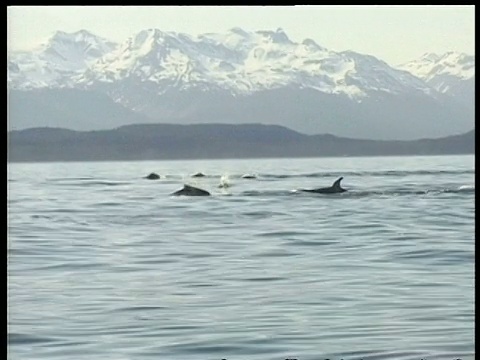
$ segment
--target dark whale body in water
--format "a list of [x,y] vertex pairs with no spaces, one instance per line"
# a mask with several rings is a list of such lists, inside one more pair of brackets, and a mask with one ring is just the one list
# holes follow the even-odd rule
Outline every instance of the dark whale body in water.
[[210,194],[208,191],[201,189],[188,185],[183,185],[185,186],[181,189],[173,193],[172,195],[178,196],[182,195],[189,196],[210,196]]
[[201,172],[197,173],[191,176],[194,177],[204,177],[206,176],[202,173]]
[[151,180],[155,180],[160,179],[160,176],[158,174],[154,173],[150,173],[149,175],[145,176],[145,178]]
[[342,182],[343,177],[341,177],[335,181],[332,186],[328,187],[313,189],[301,189],[301,191],[306,192],[319,193],[324,194],[341,193],[347,191],[347,190],[342,188],[340,184],[341,180]]

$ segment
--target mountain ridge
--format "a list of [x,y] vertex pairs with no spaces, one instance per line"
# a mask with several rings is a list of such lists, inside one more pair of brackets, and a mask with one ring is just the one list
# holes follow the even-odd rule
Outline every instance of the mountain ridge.
[[[12,102],[23,109],[19,112],[11,111],[9,122],[10,129],[47,125],[63,127],[70,119],[80,119],[74,124],[80,130],[92,130],[130,123],[137,113],[140,122],[172,122],[185,123],[218,121],[234,123],[251,122],[275,123],[306,133],[330,132],[340,136],[359,136],[365,138],[389,139],[396,137],[411,139],[415,136],[444,136],[472,129],[474,117],[474,57],[457,56],[453,53],[443,56],[425,56],[424,65],[406,66],[410,69],[430,69],[429,78],[422,78],[403,69],[392,67],[376,57],[351,51],[333,52],[309,39],[294,43],[281,28],[274,31],[261,30],[252,32],[233,27],[225,33],[207,33],[196,36],[153,29],[142,30],[120,43],[111,43],[85,31],[69,34],[55,34],[37,54],[11,53],[8,59],[7,88],[12,99],[25,99]],[[79,108],[91,108],[91,99],[67,112],[61,104],[71,101],[67,90],[92,92],[92,96],[79,96],[78,102],[101,93],[108,97],[102,104],[106,113],[115,113],[121,105],[125,116],[95,121],[86,118]],[[51,102],[43,107],[50,109],[48,114],[39,114],[30,91],[50,92],[56,90],[57,97],[45,96]],[[45,53],[45,49],[62,49],[62,57],[77,55],[83,58],[72,61],[71,70],[58,58],[59,51]],[[434,68],[439,69],[441,77],[430,76]],[[451,65],[438,68],[442,60]],[[445,72],[453,66],[455,71]]]
[[57,128],[33,128],[8,132],[8,144],[7,161],[12,162],[39,161],[89,161],[199,159],[230,158],[353,156],[421,155],[460,154],[474,153],[475,145],[475,129],[463,134],[434,139],[422,139],[407,141],[393,141],[371,140],[338,137],[331,134],[306,135],[278,125],[252,124],[204,124],[188,125],[166,124],[137,124],[122,126],[116,129],[92,131],[79,131]]
[[[81,30],[70,34],[61,31],[55,32],[49,40],[29,53],[46,56],[50,53],[50,62],[55,63],[61,57],[73,64],[93,65],[85,78],[77,77],[77,81],[84,82],[93,76],[95,68],[101,69],[100,73],[111,73],[122,77],[127,74],[118,70],[131,68],[133,63],[139,62],[143,66],[147,60],[164,60],[176,51],[187,57],[192,66],[199,62],[202,56],[210,60],[222,60],[224,64],[216,64],[230,69],[238,65],[245,65],[242,75],[246,75],[260,65],[259,61],[264,61],[267,65],[275,67],[284,67],[285,57],[288,57],[290,67],[298,69],[301,64],[304,72],[309,70],[311,74],[336,75],[332,70],[340,64],[349,62],[354,55],[360,55],[356,59],[369,59],[369,62],[378,67],[386,66],[395,72],[407,71],[409,75],[428,81],[438,72],[456,76],[464,80],[474,78],[474,56],[452,52],[447,52],[441,56],[436,54],[424,54],[421,58],[393,67],[371,55],[362,55],[351,50],[338,52],[331,51],[319,45],[313,39],[306,39],[298,43],[291,41],[281,28],[274,31],[261,30],[250,32],[237,28],[229,29],[226,34],[214,33],[207,33],[194,36],[185,33],[165,32],[155,28],[143,30],[119,43],[110,42],[85,30]],[[18,55],[26,55],[28,51],[11,52],[10,61],[14,60]],[[427,91],[421,83],[417,82],[418,88]],[[314,65],[326,61],[323,68]],[[177,69],[177,75],[188,69]],[[212,64],[197,64],[206,68]],[[272,58],[278,65],[267,62]],[[94,54],[87,56],[92,48]],[[84,54],[87,59],[78,59]],[[144,67],[140,72],[149,70]],[[380,90],[377,86],[371,90]],[[107,70],[115,67],[115,71]],[[227,65],[225,61],[232,62]]]

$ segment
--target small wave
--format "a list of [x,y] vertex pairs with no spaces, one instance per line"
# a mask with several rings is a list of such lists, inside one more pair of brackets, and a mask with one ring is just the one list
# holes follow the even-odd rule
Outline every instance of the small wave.
[[389,196],[428,195],[437,195],[446,193],[455,194],[467,194],[476,192],[474,188],[462,189],[457,188],[455,189],[421,189],[419,190],[405,189],[399,188],[401,189],[391,189],[383,191],[349,191],[338,195],[342,195],[348,197],[376,196],[378,195],[383,196]]
[[18,344],[21,345],[37,344],[42,343],[49,343],[57,341],[57,339],[49,337],[43,337],[35,335],[22,334],[18,333],[9,333],[7,336],[8,340],[7,340],[10,345]]
[[271,231],[267,232],[262,232],[258,234],[257,235],[257,236],[264,237],[276,237],[280,238],[287,237],[297,236],[301,237],[307,235],[312,235],[316,234],[311,232],[291,231]]
[[338,243],[337,241],[318,241],[300,240],[295,240],[295,241],[288,244],[294,247],[302,246],[311,247],[321,246],[330,245],[334,245]]
[[94,177],[90,176],[84,176],[80,177],[64,177],[52,178],[48,178],[47,181],[56,182],[65,182],[78,181],[91,180],[95,179]]
[[266,218],[279,215],[285,215],[285,213],[273,211],[248,211],[250,212],[245,212],[241,214],[244,216],[245,216],[257,218]]
[[290,196],[294,195],[307,196],[317,196],[327,198],[341,197],[343,198],[347,197],[384,196],[420,195],[436,195],[444,193],[457,194],[468,194],[475,193],[475,187],[467,186],[462,186],[455,188],[425,189],[398,188],[382,190],[350,190],[342,193],[334,194],[327,194],[307,192],[302,191],[302,189],[266,191],[245,191],[240,194],[244,196],[259,196],[257,197],[266,196]]
[[315,172],[311,173],[289,174],[260,174],[259,176],[263,178],[279,179],[298,178],[318,178],[329,177],[352,176],[391,176],[395,177],[396,176],[400,177],[412,175],[449,175],[472,174],[476,173],[474,169],[470,169],[466,170],[412,170],[408,171],[404,170],[393,170],[371,171],[361,171],[339,172]]
[[245,278],[242,280],[249,282],[269,282],[278,281],[287,280],[287,278],[278,276],[278,277],[273,276],[271,277],[255,277]]
[[247,190],[249,191],[244,191],[240,194],[243,196],[253,196],[251,197],[260,196],[285,196],[294,194],[295,193],[289,190]]
[[475,186],[473,185],[464,185],[460,186],[457,190],[459,191],[466,192],[475,192]]
[[460,262],[474,262],[474,255],[469,251],[459,250],[455,250],[437,249],[434,248],[430,249],[413,250],[403,251],[393,255],[396,259],[419,260],[438,263],[443,265],[456,264]]
[[46,182],[49,183],[53,182],[57,186],[79,186],[83,187],[90,186],[114,186],[127,185],[131,184],[131,182],[119,180],[119,181],[112,180],[96,179],[92,177],[73,177],[71,178],[55,178],[47,179]]
[[85,186],[114,186],[129,185],[130,183],[131,182],[119,181],[91,181],[87,182],[83,182],[78,184],[78,185]]
[[112,312],[133,312],[140,311],[138,312],[150,311],[165,310],[168,308],[164,306],[157,306],[141,305],[137,305],[139,306],[122,307],[112,310]]
[[102,181],[98,180],[96,181],[87,181],[75,182],[63,183],[62,185],[74,186],[85,187],[107,186],[120,186],[132,184],[130,182],[120,181]]

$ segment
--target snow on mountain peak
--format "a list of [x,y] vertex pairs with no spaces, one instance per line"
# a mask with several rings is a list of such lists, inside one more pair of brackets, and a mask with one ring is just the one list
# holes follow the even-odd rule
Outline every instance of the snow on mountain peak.
[[10,87],[25,89],[43,87],[66,87],[73,86],[72,79],[73,75],[84,71],[91,64],[104,54],[109,52],[115,48],[116,44],[100,37],[98,37],[85,30],[80,30],[73,33],[68,33],[61,31],[57,31],[46,41],[35,48],[31,51],[26,51],[12,52],[8,57],[10,62],[15,63],[16,68],[9,67],[7,82],[8,81]]
[[325,49],[319,45],[313,40],[309,38],[302,40],[302,44],[309,48],[309,49],[319,51],[323,51],[327,49]]
[[96,41],[94,40],[99,38],[86,30],[82,29],[72,33],[67,33],[63,31],[56,31],[50,39],[50,42],[61,41],[74,41],[78,42],[87,41]]
[[80,83],[89,84],[96,81],[105,82],[112,82],[126,78],[131,76],[142,79],[142,81],[151,81],[158,82],[158,76],[165,72],[164,64],[168,62],[168,59],[174,57],[174,63],[185,62],[185,55],[178,49],[178,45],[182,43],[178,38],[178,34],[169,32],[163,32],[158,29],[146,29],[130,37],[115,49],[93,63],[85,74],[77,79]]
[[283,44],[293,44],[293,43],[288,37],[281,27],[276,29],[278,30],[274,31],[256,31],[256,33],[274,43]]
[[140,47],[146,46],[151,48],[155,43],[162,42],[163,40],[168,34],[163,32],[158,29],[149,29],[147,30],[143,30],[128,40],[133,46],[133,47],[138,49]]
[[433,53],[426,53],[420,58],[422,61],[431,62],[435,62],[439,60],[440,58],[441,57],[437,54]]
[[293,42],[281,28],[274,30],[247,31],[235,26],[224,33],[207,33],[196,36],[173,32],[165,32],[153,28],[140,31],[118,45],[82,30],[73,33],[57,32],[39,50],[14,54],[9,59],[8,81],[9,86],[21,88],[44,87],[93,87],[129,79],[136,83],[141,82],[156,87],[159,94],[173,87],[181,89],[190,87],[226,89],[234,94],[250,93],[255,91],[290,86],[311,88],[328,93],[341,93],[351,97],[366,96],[369,91],[377,91],[395,93],[409,92],[413,89],[429,94],[431,89],[426,83],[409,73],[432,72],[440,63],[443,70],[451,73],[474,74],[474,58],[451,53],[440,56],[433,54],[425,54],[420,61],[410,63],[399,69],[394,69],[375,57],[356,53],[351,51],[337,53],[323,48],[310,38],[299,43]]
[[50,54],[58,61],[62,61],[66,63],[77,63],[88,62],[101,56],[105,53],[110,51],[114,48],[116,44],[105,39],[96,36],[85,30],[80,30],[73,33],[67,33],[62,31],[58,31],[44,44],[39,49],[39,51],[45,53]]
[[467,80],[473,78],[475,74],[475,57],[463,53],[455,52],[448,52],[442,55],[439,55],[431,53],[424,54],[420,59],[415,60],[399,65],[398,68],[408,71],[420,78],[428,82],[434,78],[443,75],[449,75],[463,80]]
[[418,59],[403,64],[398,67],[411,73],[424,81],[438,92],[443,93],[447,93],[458,98],[462,101],[474,101],[469,94],[474,86],[475,70],[475,57],[467,54],[456,52],[448,52],[441,55],[428,53]]
[[239,27],[234,27],[230,29],[229,28],[228,33],[233,33],[239,35],[243,37],[248,37],[249,34],[246,31]]

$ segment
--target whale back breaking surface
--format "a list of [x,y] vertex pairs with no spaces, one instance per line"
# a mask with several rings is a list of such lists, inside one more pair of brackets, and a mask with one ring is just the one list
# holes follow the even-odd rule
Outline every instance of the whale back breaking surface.
[[144,177],[147,179],[152,180],[156,180],[160,179],[160,176],[158,174],[154,173],[150,173],[150,174]]
[[311,189],[304,189],[301,191],[307,192],[320,193],[325,194],[342,193],[348,190],[342,188],[340,184],[343,178],[344,177],[341,177],[335,181],[332,186],[323,188]]
[[188,185],[183,185],[185,186],[181,189],[173,193],[172,195],[178,196],[182,195],[187,196],[210,196],[210,194],[208,191],[198,188]]

